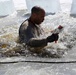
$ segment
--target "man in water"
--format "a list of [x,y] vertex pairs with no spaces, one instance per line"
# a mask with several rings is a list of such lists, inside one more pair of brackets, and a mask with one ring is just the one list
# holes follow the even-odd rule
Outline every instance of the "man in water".
[[38,54],[44,52],[45,52],[44,49],[45,46],[47,46],[47,44],[58,40],[59,37],[58,34],[53,34],[49,36],[46,37],[48,38],[41,38],[39,37],[43,34],[43,30],[40,25],[41,25],[41,24],[44,20],[45,14],[45,10],[40,7],[36,6],[34,6],[31,10],[31,16],[22,23],[19,29],[19,40],[21,43],[25,43],[29,51],[30,50],[32,52],[34,52]]

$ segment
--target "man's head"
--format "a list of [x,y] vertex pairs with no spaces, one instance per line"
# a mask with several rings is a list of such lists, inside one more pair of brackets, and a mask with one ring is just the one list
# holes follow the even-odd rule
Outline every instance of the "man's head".
[[30,18],[33,23],[38,24],[42,24],[40,23],[44,21],[45,13],[44,9],[41,8],[37,6],[34,6],[31,10],[31,17]]

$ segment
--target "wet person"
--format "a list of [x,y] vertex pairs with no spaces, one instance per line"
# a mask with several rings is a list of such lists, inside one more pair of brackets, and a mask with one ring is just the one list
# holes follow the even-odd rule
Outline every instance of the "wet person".
[[50,43],[58,40],[59,37],[58,34],[53,34],[49,36],[48,36],[45,38],[40,38],[41,35],[43,35],[43,29],[41,28],[41,24],[44,20],[45,14],[45,10],[40,7],[36,6],[34,6],[31,10],[31,16],[22,23],[19,29],[19,39],[20,43],[25,43],[29,51],[30,50],[32,52],[38,53],[38,54],[46,51],[44,51],[44,47],[48,45],[48,43]]

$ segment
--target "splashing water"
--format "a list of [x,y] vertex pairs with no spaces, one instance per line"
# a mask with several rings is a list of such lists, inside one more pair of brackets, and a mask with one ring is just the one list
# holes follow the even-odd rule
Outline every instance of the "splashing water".
[[[61,51],[61,53],[63,52],[67,52],[67,50],[72,49],[70,48],[75,47],[76,39],[76,28],[75,30],[76,26],[75,25],[76,21],[75,21],[76,19],[71,17],[67,14],[63,13],[59,14],[61,13],[57,13],[57,14],[52,16],[50,15],[45,17],[45,19],[43,23],[42,22],[42,26],[48,34],[48,35],[44,35],[46,36],[50,35],[52,33],[48,31],[50,31],[54,30],[56,28],[60,25],[62,25],[64,27],[64,31],[63,32],[59,34],[59,39],[57,43],[52,43],[48,44],[47,49],[52,51],[52,53],[58,53],[58,55]],[[19,27],[21,23],[21,19],[23,22],[24,20],[25,19],[16,17],[8,16],[10,17],[1,18],[0,21],[0,28],[1,26],[0,31],[0,52],[6,52],[6,51],[8,52],[9,50],[12,51],[10,50],[14,51],[14,49],[18,50],[19,49],[23,49],[21,48],[25,49],[21,46],[23,45],[18,44],[17,41],[18,37],[18,33]],[[13,53],[15,52],[11,52]]]

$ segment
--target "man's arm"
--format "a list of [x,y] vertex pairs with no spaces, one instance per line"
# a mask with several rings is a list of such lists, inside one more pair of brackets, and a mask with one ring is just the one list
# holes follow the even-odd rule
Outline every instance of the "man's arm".
[[58,40],[59,37],[58,34],[53,34],[44,39],[41,39],[33,38],[28,41],[27,45],[33,47],[42,47],[47,45],[47,43],[50,43]]
[[28,46],[35,47],[42,47],[47,45],[47,40],[45,39],[41,39],[34,38],[30,39],[27,43]]

